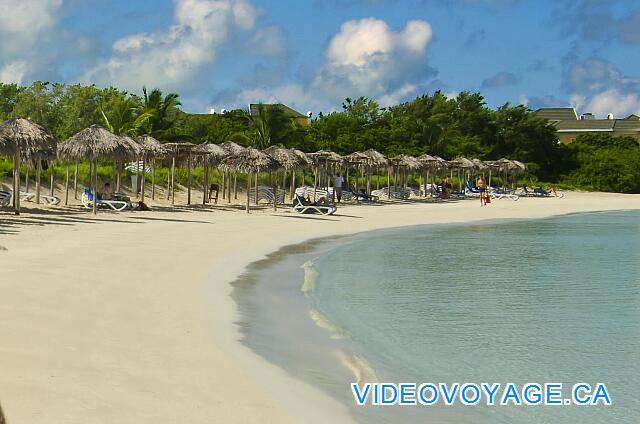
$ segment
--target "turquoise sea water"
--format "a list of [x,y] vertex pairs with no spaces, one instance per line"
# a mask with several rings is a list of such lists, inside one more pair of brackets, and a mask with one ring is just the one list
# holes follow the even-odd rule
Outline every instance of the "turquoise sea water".
[[[366,361],[382,382],[468,382],[529,383],[562,382],[567,388],[578,382],[605,383],[613,401],[613,406],[583,407],[468,407],[440,408],[437,413],[453,422],[568,423],[640,422],[640,405],[635,388],[640,381],[640,212],[621,212],[617,213],[574,215],[541,220],[495,224],[413,228],[375,233],[326,244],[314,251],[313,246],[287,253],[261,269],[262,283],[256,280],[237,296],[244,314],[245,340],[247,344],[297,377],[311,382],[353,405],[346,382],[353,380],[336,362],[335,351],[349,352]],[[416,422],[423,413],[428,417],[424,407],[410,407],[411,412],[371,408],[353,413],[360,422]],[[306,278],[315,282],[300,293],[303,276],[296,261],[313,259],[313,270],[307,265]],[[313,321],[309,309],[323,318],[320,329]]]

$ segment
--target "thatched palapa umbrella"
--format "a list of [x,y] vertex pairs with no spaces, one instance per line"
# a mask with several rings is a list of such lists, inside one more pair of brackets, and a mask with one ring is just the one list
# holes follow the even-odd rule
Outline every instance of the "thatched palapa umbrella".
[[92,193],[94,198],[93,205],[93,213],[97,214],[97,165],[98,159],[106,158],[125,161],[137,157],[140,153],[140,148],[132,139],[115,135],[98,125],[92,125],[69,138],[69,139],[59,146],[58,153],[61,158],[65,160],[77,160],[86,159],[90,161],[92,168],[90,174],[92,184]]
[[220,146],[213,143],[204,143],[193,148],[192,152],[201,158],[204,166],[203,189],[203,198],[202,203],[204,206],[207,202],[209,197],[209,170],[210,166],[216,166],[224,157],[228,156],[228,152]]
[[[228,155],[234,155],[239,153],[243,151],[245,147],[231,141],[225,141],[218,146],[222,147],[226,151]],[[223,190],[223,200],[227,194],[228,203],[232,202],[231,201],[231,177],[230,172],[225,173],[223,170],[223,178],[222,182]],[[234,172],[234,198],[237,199],[237,176]],[[225,179],[226,178],[227,183],[225,186]]]
[[[396,191],[398,191],[398,175],[401,169],[403,172],[403,186],[407,187],[406,186],[407,182],[407,172],[419,170],[423,165],[418,159],[412,156],[406,154],[402,154],[390,159],[391,164],[395,167],[395,177],[394,186]],[[388,187],[389,192],[388,195],[390,199],[391,194],[390,187]]]
[[142,160],[142,170],[141,199],[144,203],[145,195],[146,169],[146,164],[148,160],[152,160],[152,200],[155,200],[155,159],[164,157],[167,153],[167,151],[158,140],[149,135],[144,134],[136,139],[136,140],[141,150]]
[[249,147],[236,154],[225,157],[219,165],[220,169],[227,172],[243,172],[248,174],[247,183],[247,195],[246,212],[250,213],[251,174],[270,171],[277,168],[277,163],[267,154],[256,149]]
[[176,161],[180,159],[186,159],[188,175],[188,183],[187,204],[191,204],[191,149],[195,146],[193,143],[185,142],[175,142],[171,143],[166,143],[162,146],[167,150],[168,154],[171,158],[171,171],[168,177],[167,200],[171,197],[172,204],[175,204],[175,171]]
[[[316,192],[318,185],[324,186],[323,181],[328,171],[329,166],[332,165],[333,167],[342,165],[344,161],[343,157],[334,152],[326,150],[321,150],[314,153],[309,153],[307,156],[312,160],[314,168],[314,200],[315,202]],[[321,165],[324,172],[320,173],[321,169]]]
[[[277,146],[271,146],[264,150],[264,152],[277,162],[280,168],[284,169],[283,184],[283,190],[285,187],[286,177],[286,173],[290,171],[295,175],[295,171],[302,168],[308,164],[308,160],[293,150]],[[277,210],[277,195],[278,185],[277,182],[273,184],[274,196],[274,210]]]
[[22,159],[29,160],[34,159],[38,160],[44,155],[55,155],[57,144],[56,139],[45,129],[41,126],[23,118],[12,118],[0,125],[0,153],[13,157],[14,163],[14,175],[13,188],[14,206],[16,215],[20,215],[20,163]]
[[378,173],[380,167],[388,167],[389,161],[387,157],[381,153],[373,149],[369,149],[362,152],[367,158],[367,165],[369,169],[367,185],[368,195],[371,191],[371,181],[370,174],[371,168],[376,167],[376,184],[378,190],[380,188],[379,181],[379,171]]

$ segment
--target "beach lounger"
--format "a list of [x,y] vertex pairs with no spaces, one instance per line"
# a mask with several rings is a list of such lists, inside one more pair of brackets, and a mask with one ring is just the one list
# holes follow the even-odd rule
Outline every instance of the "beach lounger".
[[312,201],[317,203],[323,200],[331,197],[332,193],[326,190],[317,188],[314,191],[314,188],[310,186],[303,186],[295,189],[295,194],[303,198],[307,198],[312,199]]
[[304,214],[312,214],[331,215],[337,211],[336,207],[331,205],[327,205],[313,204],[308,202],[303,198],[296,194],[293,200],[292,211],[297,213]]
[[523,184],[520,191],[519,195],[526,197],[535,197],[544,198],[555,197],[560,198],[564,197],[564,193],[558,193],[557,191],[549,192],[540,187],[536,188],[531,191],[525,184]]
[[[131,206],[130,201],[118,200],[105,200],[97,199],[97,206],[105,206],[110,208],[116,211],[122,211],[127,208]],[[93,205],[94,197],[92,192],[86,187],[82,196],[82,203],[86,209],[92,209]]]
[[11,199],[11,193],[7,191],[0,191],[0,207],[6,207],[10,205]]
[[[263,200],[269,203],[273,203],[273,188],[268,186],[258,186],[258,201]],[[277,191],[278,198],[277,196],[277,204],[284,204],[285,195],[285,191],[279,188]]]
[[[56,196],[51,196],[40,194],[40,199],[44,201],[44,203],[52,205],[58,205],[62,199]],[[35,201],[36,197],[36,193],[26,192],[20,192],[21,200],[27,202],[31,202]]]
[[379,196],[375,195],[372,190],[371,195],[366,194],[363,190],[358,192],[354,190],[351,188],[348,189],[343,191],[343,195],[345,199],[348,197],[355,198],[357,201],[362,200],[366,201],[375,202],[379,201]]

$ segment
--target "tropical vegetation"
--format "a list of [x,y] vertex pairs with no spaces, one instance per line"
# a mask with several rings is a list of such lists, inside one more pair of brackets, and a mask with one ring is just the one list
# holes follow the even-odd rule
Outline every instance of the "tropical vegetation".
[[245,110],[232,110],[222,114],[193,114],[182,112],[178,94],[144,89],[140,95],[113,88],[100,88],[94,85],[64,84],[37,81],[29,86],[0,83],[0,121],[16,116],[26,117],[48,128],[60,141],[93,124],[100,124],[116,134],[126,134],[133,137],[147,133],[162,141],[221,142],[229,140],[259,148],[277,145],[308,151],[327,149],[343,154],[370,149],[375,149],[390,156],[403,153],[417,155],[426,153],[450,159],[462,156],[488,160],[506,157],[524,162],[530,167],[528,179],[586,189],[640,193],[640,146],[632,137],[614,137],[610,135],[583,134],[568,146],[559,144],[553,126],[524,106],[506,104],[496,109],[489,108],[480,93],[463,92],[452,99],[439,91],[422,95],[408,102],[385,108],[367,97],[345,99],[339,111],[318,114],[307,126],[301,126],[285,116],[281,110],[260,105],[257,115]]

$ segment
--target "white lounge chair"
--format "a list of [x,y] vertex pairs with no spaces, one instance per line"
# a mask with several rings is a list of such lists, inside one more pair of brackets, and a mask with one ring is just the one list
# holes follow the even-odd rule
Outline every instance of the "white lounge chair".
[[6,207],[10,205],[11,199],[11,193],[7,191],[0,191],[0,207]]
[[[263,200],[269,203],[273,203],[273,188],[266,186],[258,186],[258,201]],[[278,204],[283,204],[285,197],[285,191],[279,188],[277,191],[278,196],[277,199]],[[255,196],[255,193],[252,194]]]
[[[58,205],[61,200],[58,196],[51,196],[40,194],[40,199],[44,201],[44,203],[52,205]],[[21,200],[27,202],[31,202],[35,201],[36,193],[26,192],[20,192]]]
[[296,194],[293,200],[292,211],[297,213],[304,214],[313,214],[330,215],[334,214],[337,210],[336,206],[328,205],[316,205],[307,203],[302,197]]
[[310,186],[303,186],[295,189],[295,194],[303,198],[308,198],[317,203],[318,202],[331,197],[331,193],[327,190],[316,188],[314,191],[314,188]]
[[[122,211],[130,206],[130,202],[121,200],[106,200],[99,199],[97,202],[97,206],[103,205],[107,206],[116,211]],[[86,209],[92,209],[93,205],[94,197],[92,192],[86,187],[82,196],[82,203]]]

